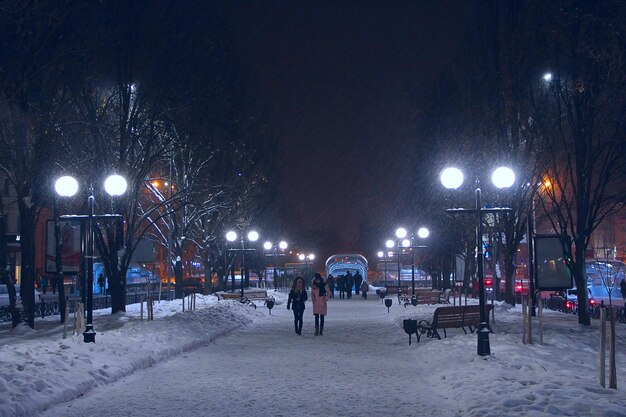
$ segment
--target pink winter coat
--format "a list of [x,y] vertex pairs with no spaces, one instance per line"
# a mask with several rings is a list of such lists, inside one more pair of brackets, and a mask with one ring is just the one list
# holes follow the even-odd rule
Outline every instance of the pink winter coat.
[[319,296],[319,289],[312,287],[311,290],[311,295],[313,307],[313,314],[320,314],[324,316],[327,315],[327,302],[330,297],[330,290],[326,284],[326,296]]

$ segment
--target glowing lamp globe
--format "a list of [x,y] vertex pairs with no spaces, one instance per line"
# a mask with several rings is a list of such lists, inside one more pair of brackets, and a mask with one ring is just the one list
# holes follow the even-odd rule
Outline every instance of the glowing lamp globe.
[[55,185],[55,190],[59,196],[66,197],[72,197],[77,193],[78,189],[78,184],[77,180],[70,176],[62,176],[56,180]]
[[250,231],[247,236],[249,241],[254,242],[256,242],[259,238],[259,233],[255,231]]
[[498,188],[506,188],[510,187],[514,184],[515,180],[515,174],[510,168],[506,167],[499,167],[493,172],[492,177],[492,181],[494,185]]
[[123,176],[117,175],[110,175],[105,181],[104,186],[105,190],[109,195],[113,196],[117,196],[121,195],[125,193],[127,189],[127,182]]
[[440,179],[443,186],[449,189],[456,189],[460,187],[464,181],[464,177],[462,172],[457,168],[451,167],[443,170],[440,176]]

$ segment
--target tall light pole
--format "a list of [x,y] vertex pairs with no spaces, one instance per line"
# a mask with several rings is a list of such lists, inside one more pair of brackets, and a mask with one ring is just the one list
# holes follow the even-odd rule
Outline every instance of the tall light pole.
[[[475,184],[475,209],[469,209],[457,208],[445,210],[450,213],[474,214],[476,219],[476,262],[479,291],[480,321],[477,331],[477,354],[481,356],[490,355],[490,348],[488,318],[485,309],[485,296],[483,263],[484,259],[482,233],[483,213],[495,213],[512,211],[507,207],[482,208],[480,181],[477,177]],[[464,180],[463,173],[457,168],[451,167],[442,171],[440,179],[445,188],[452,189],[456,189],[460,187]],[[515,181],[515,175],[511,169],[506,167],[500,167],[495,170],[492,175],[492,182],[498,188],[507,188],[512,186]]]
[[[241,298],[245,297],[244,296],[244,276],[246,268],[245,259],[245,251],[255,252],[255,248],[246,248],[243,234],[240,238],[240,248],[233,248],[229,249],[229,251],[241,253],[241,287],[240,292]],[[259,238],[259,233],[253,230],[247,233],[247,238],[249,242],[256,242]],[[233,243],[237,240],[238,236],[236,232],[232,230],[226,233],[226,238],[229,242]],[[234,265],[232,270],[233,276],[233,283],[234,281]]]
[[298,259],[305,262],[305,266],[307,274],[308,276],[309,269],[308,264],[309,266],[309,261],[313,261],[315,259],[315,255],[312,253],[305,255],[304,253],[300,253],[298,256]]
[[[414,252],[416,248],[423,248],[427,247],[422,245],[418,246],[415,245],[415,236],[412,231],[409,239],[405,239],[408,233],[406,229],[401,227],[396,230],[396,235],[399,239],[403,239],[400,248],[405,249],[409,249],[411,253],[411,267],[412,289],[412,295],[415,296],[415,263]],[[420,239],[426,239],[430,234],[429,230],[425,227],[420,227],[417,234]]]
[[[281,240],[277,246],[270,241],[266,241],[264,244],[264,248],[267,252],[273,250],[273,252],[265,255],[268,256],[274,256],[273,278],[274,284],[275,289],[277,289],[277,272],[278,256],[284,256],[284,251],[288,248],[288,244],[285,240]],[[267,278],[266,280],[266,288],[267,286]],[[278,251],[280,248],[280,252]]]
[[[93,328],[93,280],[94,238],[94,233],[93,223],[94,219],[100,219],[121,218],[120,215],[114,214],[94,215],[94,209],[95,199],[93,191],[93,186],[90,185],[88,189],[89,193],[88,198],[88,215],[75,215],[59,216],[63,218],[87,220],[86,237],[86,257],[87,271],[86,287],[87,293],[87,321],[85,330],[83,334],[85,343],[95,343],[95,337],[96,333]],[[56,180],[55,185],[55,190],[57,194],[63,197],[73,197],[78,191],[78,183],[72,176],[64,176]],[[105,180],[104,185],[105,191],[112,197],[119,196],[125,193],[127,189],[127,183],[124,177],[117,175],[111,175]]]

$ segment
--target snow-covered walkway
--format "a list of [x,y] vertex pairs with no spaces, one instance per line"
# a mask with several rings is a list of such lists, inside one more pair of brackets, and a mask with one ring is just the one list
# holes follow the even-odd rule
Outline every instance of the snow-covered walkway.
[[626,392],[624,385],[626,326],[618,325],[618,390],[600,388],[597,379],[598,322],[580,328],[574,316],[545,311],[545,345],[522,345],[519,308],[496,305],[495,334],[491,335],[492,356],[482,358],[476,355],[476,335],[465,335],[461,329],[451,330],[443,341],[423,338],[419,344],[408,345],[408,336],[402,331],[402,318],[430,319],[436,306],[399,307],[395,302],[389,314],[378,299],[331,300],[324,336],[314,337],[311,305],[307,305],[303,336],[294,334],[292,313],[285,308],[285,293],[276,293],[277,303],[271,316],[264,306],[256,310],[233,301],[218,301],[212,296],[200,297],[196,311],[180,313],[180,301],[156,304],[155,322],[140,321],[137,306],[130,306],[125,314],[112,316],[100,311],[95,321],[97,344],[84,344],[80,335],[62,340],[54,317],[37,324],[38,330],[0,328],[0,416],[105,416],[185,416],[382,416],[626,416]]
[[447,414],[429,399],[434,394],[419,375],[423,370],[407,348],[407,341],[384,307],[375,300],[352,299],[344,301],[331,300],[324,335],[315,338],[312,310],[306,311],[303,336],[294,334],[292,313],[283,304],[276,307],[267,319],[159,366],[142,371],[84,397],[50,411],[46,416],[92,416],[97,409],[100,416],[175,416],[242,416],[251,414],[265,416],[344,416],[419,415],[423,413],[434,416]]

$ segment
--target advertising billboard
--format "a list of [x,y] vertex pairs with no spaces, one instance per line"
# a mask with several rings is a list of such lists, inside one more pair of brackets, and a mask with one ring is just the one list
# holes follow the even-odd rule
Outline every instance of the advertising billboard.
[[535,289],[548,291],[570,289],[573,287],[573,281],[571,273],[568,267],[567,267],[559,237],[555,235],[537,235],[534,239],[535,275]]

